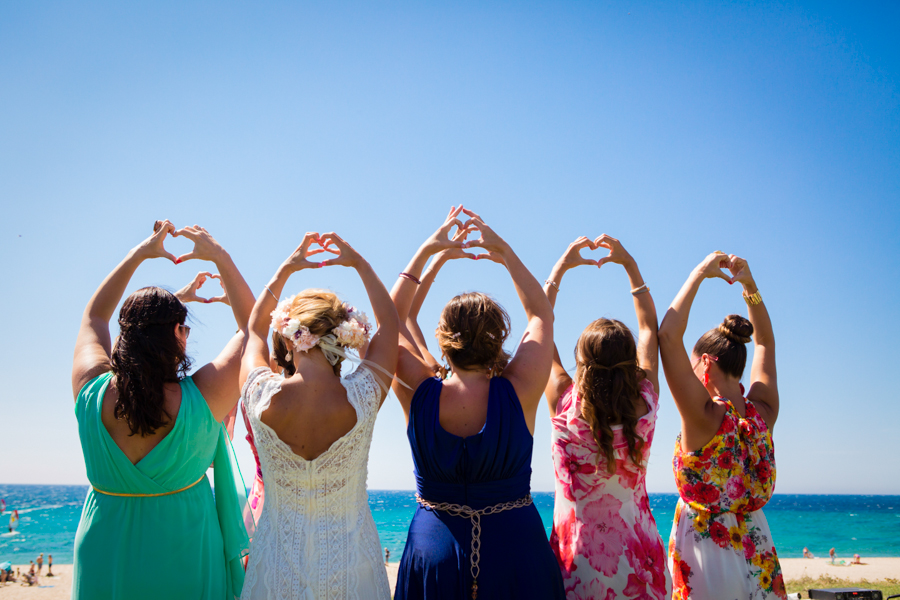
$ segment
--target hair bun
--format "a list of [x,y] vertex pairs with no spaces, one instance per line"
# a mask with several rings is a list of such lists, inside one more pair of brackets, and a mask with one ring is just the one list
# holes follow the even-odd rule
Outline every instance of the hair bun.
[[731,314],[726,317],[723,322],[718,328],[721,333],[730,340],[736,343],[745,344],[749,343],[754,330],[751,322],[743,316],[735,314]]

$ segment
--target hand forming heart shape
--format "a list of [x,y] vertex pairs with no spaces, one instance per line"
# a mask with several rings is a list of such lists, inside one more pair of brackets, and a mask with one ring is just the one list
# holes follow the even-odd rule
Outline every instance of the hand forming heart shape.
[[[227,295],[224,291],[224,284],[222,283],[220,275],[207,272],[199,272],[189,284],[174,294],[183,302],[195,302],[210,303],[219,302],[230,305]],[[210,298],[204,298],[197,295],[198,290],[206,283],[207,278],[219,280],[219,284],[223,286],[223,294]]]

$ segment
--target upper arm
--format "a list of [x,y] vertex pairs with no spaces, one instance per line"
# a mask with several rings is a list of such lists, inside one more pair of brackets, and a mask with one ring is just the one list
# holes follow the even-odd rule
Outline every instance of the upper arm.
[[657,332],[655,328],[645,327],[640,327],[639,332],[637,350],[637,357],[639,365],[644,371],[647,379],[652,383],[655,392],[659,395],[659,377],[658,373],[659,361],[659,348]]
[[550,412],[551,418],[557,415],[557,408],[559,400],[565,392],[572,384],[572,379],[566,371],[561,361],[558,351],[554,343],[554,352],[550,375],[544,390],[544,394],[547,401]]
[[714,434],[719,425],[714,422],[714,411],[710,410],[714,404],[707,390],[697,378],[691,366],[690,359],[684,347],[680,338],[670,339],[666,336],[661,336],[658,341],[663,360],[662,362],[668,386],[684,423],[692,427],[706,429],[715,424]]
[[535,315],[530,319],[514,357],[504,371],[503,376],[511,382],[523,406],[532,410],[526,411],[526,419],[533,415],[549,380],[554,350],[552,320],[546,320]]
[[[211,362],[200,368],[193,376],[194,381],[207,403],[216,420],[221,422],[234,407],[240,396],[241,352],[246,338],[244,331],[239,331],[228,343],[219,355]],[[267,366],[269,361],[263,361],[259,366]]]
[[401,327],[396,372],[397,378],[413,389],[408,389],[398,384],[393,385],[393,390],[401,404],[405,415],[408,419],[412,399],[415,391],[424,380],[434,376],[434,372],[422,357],[406,325],[401,323]]
[[111,342],[108,323],[99,318],[91,318],[85,314],[82,320],[76,341],[73,360],[72,377],[73,394],[76,399],[83,386],[99,375],[110,370]]
[[777,380],[774,345],[765,346],[757,344],[754,348],[754,354],[751,372],[751,384],[747,396],[757,407],[769,427],[773,427],[779,412],[779,397],[777,387]]
[[[389,373],[395,373],[397,367],[398,353],[398,337],[395,331],[389,331],[379,328],[374,335],[365,350],[365,360],[370,361],[379,366]],[[384,386],[389,388],[392,383],[392,378],[376,370],[372,370],[375,377],[384,384]],[[386,396],[381,399],[382,404]]]

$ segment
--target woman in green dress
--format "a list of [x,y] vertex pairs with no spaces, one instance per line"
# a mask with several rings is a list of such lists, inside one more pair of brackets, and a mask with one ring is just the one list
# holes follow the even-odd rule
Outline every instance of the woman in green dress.
[[[195,226],[178,230],[168,221],[156,222],[153,235],[131,251],[105,279],[85,308],[76,344],[72,376],[76,417],[90,486],[76,535],[72,599],[77,600],[176,598],[230,600],[240,594],[244,576],[240,561],[249,543],[241,512],[245,492],[222,421],[240,397],[238,382],[241,349],[254,297],[228,253],[202,228]],[[112,344],[108,324],[135,270],[145,259],[166,258],[177,264],[188,259],[210,260],[217,266],[226,295],[213,299],[231,304],[239,330],[216,359],[186,377],[191,364],[184,351],[190,330],[185,324],[187,309],[182,301],[200,300],[195,292],[206,276],[201,275],[176,295],[157,287],[142,288],[127,297],[119,313],[120,334]],[[186,237],[194,242],[194,251],[177,258],[162,246],[167,235]],[[215,499],[205,473],[214,463]]]

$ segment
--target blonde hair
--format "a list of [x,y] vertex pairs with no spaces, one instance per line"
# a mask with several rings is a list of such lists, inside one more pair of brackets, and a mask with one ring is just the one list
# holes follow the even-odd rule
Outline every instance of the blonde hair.
[[[331,291],[319,289],[310,289],[302,291],[294,297],[289,309],[290,318],[300,321],[301,325],[307,328],[311,334],[321,337],[329,334],[344,321],[348,319],[348,313],[342,301]],[[295,373],[294,362],[286,359],[287,352],[294,352],[293,344],[278,332],[273,330],[272,337],[273,353],[276,363],[285,371],[285,375],[290,376]],[[343,357],[338,357],[333,367],[335,375],[340,375]]]

